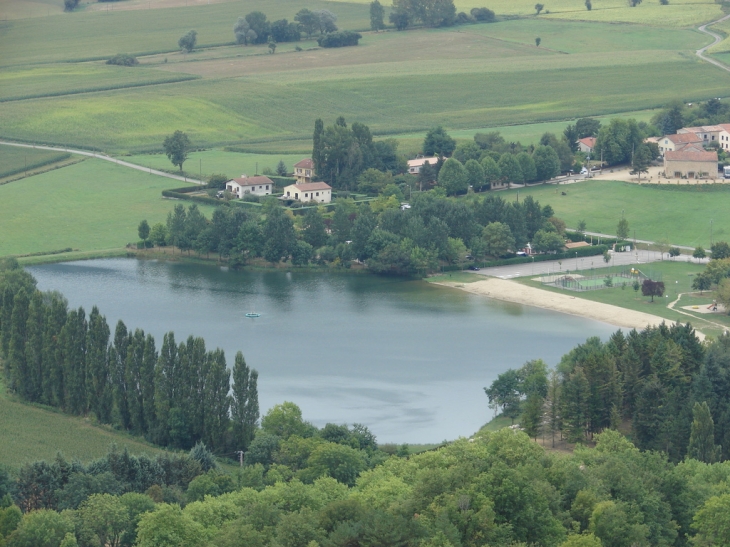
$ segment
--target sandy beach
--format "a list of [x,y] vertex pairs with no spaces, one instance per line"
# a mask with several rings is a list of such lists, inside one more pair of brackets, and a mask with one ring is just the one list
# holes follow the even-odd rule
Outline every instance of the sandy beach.
[[[657,326],[663,322],[671,321],[654,315],[602,303],[586,300],[568,295],[546,291],[520,284],[513,281],[496,278],[487,278],[482,281],[469,283],[439,282],[435,284],[456,288],[468,292],[500,300],[552,310],[599,321],[623,328],[640,330],[650,326]],[[697,332],[698,337],[704,338],[703,334]]]

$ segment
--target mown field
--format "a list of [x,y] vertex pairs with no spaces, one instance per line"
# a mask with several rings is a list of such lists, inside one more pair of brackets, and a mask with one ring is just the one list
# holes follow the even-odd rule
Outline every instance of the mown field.
[[[213,174],[224,174],[230,178],[237,177],[244,173],[250,176],[255,175],[257,168],[260,175],[266,167],[275,171],[279,160],[284,161],[289,173],[293,172],[293,165],[311,154],[311,150],[306,154],[277,155],[267,154],[245,154],[216,150],[192,152],[184,165],[184,170],[192,175],[198,175],[202,172],[203,179]],[[148,154],[144,155],[136,155],[123,158],[127,161],[156,169],[171,170],[175,168],[164,154]]]
[[[716,191],[702,191],[700,186],[685,187],[680,190],[657,187],[645,187],[630,183],[607,181],[589,181],[562,186],[548,185],[519,190],[520,200],[529,194],[542,203],[550,204],[558,217],[564,219],[570,228],[575,228],[580,220],[586,220],[587,231],[611,234],[615,234],[617,224],[623,212],[630,225],[630,236],[644,240],[657,241],[667,238],[673,244],[710,247],[710,219],[712,223],[714,240],[730,240],[730,190],[729,186],[723,185]],[[517,190],[511,190],[500,194],[506,199],[516,199]]]
[[42,150],[18,148],[9,146],[0,146],[0,178],[20,173],[26,170],[60,161],[68,157],[67,153]]
[[60,413],[19,403],[8,397],[0,379],[0,438],[2,442],[0,453],[0,465],[6,465],[15,469],[25,463],[43,459],[50,460],[54,458],[57,452],[61,452],[68,460],[78,459],[84,462],[105,455],[114,442],[121,451],[126,447],[133,453],[146,453],[152,455],[163,451],[143,441],[127,435],[96,426],[86,419],[64,415]]
[[[164,222],[168,213],[174,207],[174,201],[162,198],[160,191],[181,185],[177,181],[147,174],[100,160],[90,159],[79,163],[0,186],[0,251],[0,256],[15,255],[72,248],[86,251],[119,248],[130,242],[137,242],[137,225],[143,219],[147,219],[149,223]],[[202,210],[209,216],[212,207],[201,206]]]

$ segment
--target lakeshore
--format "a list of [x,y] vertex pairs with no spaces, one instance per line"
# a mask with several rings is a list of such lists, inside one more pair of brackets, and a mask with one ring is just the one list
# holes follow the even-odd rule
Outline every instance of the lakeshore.
[[[553,311],[598,321],[622,328],[642,330],[647,327],[654,327],[669,321],[665,318],[612,305],[583,299],[568,295],[543,290],[517,283],[513,281],[496,278],[487,278],[481,281],[465,283],[442,281],[436,281],[432,283],[499,300]],[[701,339],[705,338],[704,334],[697,330],[697,336]]]

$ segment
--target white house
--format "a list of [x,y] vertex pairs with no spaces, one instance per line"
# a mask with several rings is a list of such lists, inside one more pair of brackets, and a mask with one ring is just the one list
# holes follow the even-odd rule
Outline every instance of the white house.
[[315,175],[314,166],[313,160],[309,158],[302,160],[294,165],[294,175],[296,178],[296,184],[304,184],[311,183]]
[[683,134],[692,133],[705,144],[711,143],[719,140],[719,135],[724,129],[722,126],[716,125],[705,126],[682,128],[677,131],[678,134]]
[[421,169],[424,164],[435,165],[438,161],[439,158],[435,157],[421,157],[412,160],[408,160],[408,172],[413,175],[420,173]]
[[249,177],[244,174],[239,178],[230,179],[226,184],[226,190],[241,200],[245,194],[250,194],[262,196],[271,194],[274,186],[273,181],[265,176],[257,176]]
[[595,146],[596,138],[594,137],[588,137],[577,140],[579,152],[580,151],[587,154],[591,154]]
[[303,184],[294,184],[284,188],[283,199],[296,200],[302,202],[307,202],[314,201],[320,203],[327,203],[331,202],[331,186],[323,182],[312,182]]
[[719,127],[723,129],[718,133],[718,140],[720,148],[724,150],[730,150],[730,124],[720,124]]

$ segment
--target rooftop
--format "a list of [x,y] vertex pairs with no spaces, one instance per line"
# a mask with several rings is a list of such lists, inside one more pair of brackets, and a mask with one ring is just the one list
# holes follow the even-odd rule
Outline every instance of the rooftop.
[[314,169],[314,164],[312,159],[311,158],[307,158],[297,162],[294,166],[294,168],[313,169]]
[[713,151],[683,150],[678,151],[667,151],[665,154],[665,160],[682,161],[705,162],[717,162],[718,160],[717,152]]
[[241,186],[250,186],[268,184],[274,184],[272,180],[268,177],[263,175],[250,177],[244,174],[239,178],[234,178],[227,182],[235,182]]

